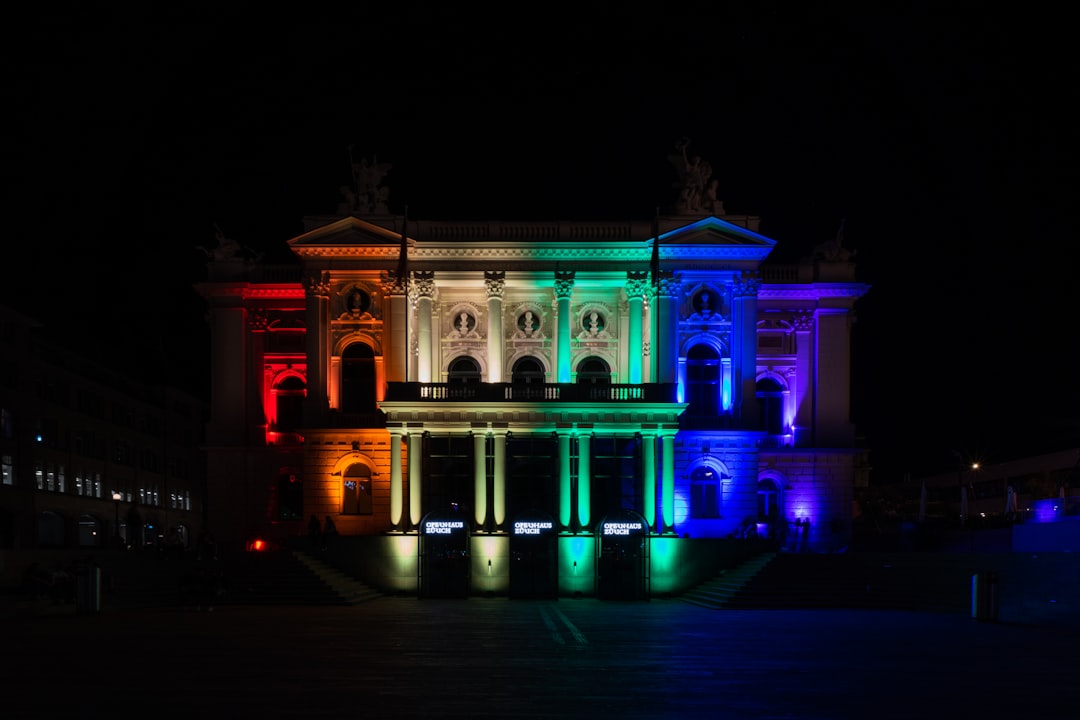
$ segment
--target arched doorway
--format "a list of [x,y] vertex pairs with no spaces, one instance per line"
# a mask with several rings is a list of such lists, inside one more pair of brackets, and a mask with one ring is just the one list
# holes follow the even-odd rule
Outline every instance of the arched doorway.
[[649,600],[649,527],[641,515],[631,510],[621,510],[604,516],[596,526],[597,564],[597,596],[602,599],[635,600]]
[[577,380],[578,384],[611,385],[611,371],[607,362],[599,357],[591,356],[584,359],[579,363],[577,371]]
[[465,384],[468,385],[479,383],[481,379],[481,370],[476,360],[467,356],[463,356],[453,360],[449,365],[447,371],[447,379],[449,383]]

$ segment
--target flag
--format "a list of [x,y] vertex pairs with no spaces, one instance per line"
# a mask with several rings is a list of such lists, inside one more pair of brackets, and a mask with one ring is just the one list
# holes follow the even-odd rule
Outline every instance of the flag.
[[650,269],[652,276],[652,282],[655,289],[659,286],[660,263],[659,250],[659,208],[657,208],[652,227],[653,241],[652,253]]

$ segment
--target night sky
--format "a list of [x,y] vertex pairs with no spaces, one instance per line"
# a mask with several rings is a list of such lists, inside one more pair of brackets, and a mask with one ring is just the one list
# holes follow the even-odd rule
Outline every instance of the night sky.
[[543,5],[487,16],[393,4],[394,13],[366,7],[320,18],[188,15],[161,9],[156,17],[29,13],[8,27],[2,69],[9,105],[3,155],[6,233],[1,299],[63,333],[78,352],[129,363],[152,376],[162,367],[196,390],[206,377],[204,307],[191,285],[204,277],[204,258],[195,246],[215,243],[215,227],[271,260],[288,257],[284,241],[301,232],[303,216],[333,213],[350,178],[350,154],[389,163],[390,210],[421,219],[645,219],[672,200],[670,153],[681,136],[713,168],[727,212],[761,215],[763,233],[779,241],[774,260],[795,261],[845,225],[845,245],[855,250],[861,279],[874,287],[858,307],[855,418],[872,454],[876,483],[951,467],[954,452],[986,463],[1080,443],[1075,343],[1076,144],[1073,116],[1078,76],[1064,17],[1029,17],[973,4],[883,10],[759,3],[683,3],[684,10],[591,12],[583,3],[567,15]]

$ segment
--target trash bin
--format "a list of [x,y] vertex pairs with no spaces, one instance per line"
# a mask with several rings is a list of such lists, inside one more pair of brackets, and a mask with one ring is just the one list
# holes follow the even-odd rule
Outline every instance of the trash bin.
[[996,572],[989,571],[975,573],[972,577],[972,617],[981,621],[997,622],[998,616],[998,576]]
[[95,562],[86,562],[80,564],[77,570],[76,609],[79,613],[95,613],[101,610],[101,571]]

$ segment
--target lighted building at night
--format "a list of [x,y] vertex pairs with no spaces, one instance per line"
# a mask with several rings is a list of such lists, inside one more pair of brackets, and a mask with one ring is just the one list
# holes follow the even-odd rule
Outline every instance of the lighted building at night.
[[198,289],[208,302],[212,340],[212,409],[207,431],[209,523],[219,539],[288,541],[306,534],[309,519],[331,517],[342,536],[365,536],[364,574],[381,587],[425,593],[602,594],[639,596],[685,588],[699,539],[802,532],[814,551],[840,550],[850,539],[853,489],[867,478],[866,449],[858,447],[850,410],[852,308],[869,287],[855,279],[855,264],[839,236],[796,265],[767,265],[775,241],[758,233],[758,217],[725,215],[720,202],[684,201],[669,214],[639,222],[439,222],[387,214],[352,195],[336,217],[307,217],[304,233],[287,242],[298,263],[287,267],[262,265],[223,238]]
[[[11,309],[0,306],[0,346],[4,347],[0,377],[0,572],[2,584],[17,588],[24,567],[35,560],[48,569],[54,563],[113,547],[177,549],[193,546],[202,527],[205,460],[201,449],[206,418],[205,405],[188,394],[172,388],[139,382],[108,363],[72,354],[66,328],[50,328]],[[19,551],[19,562],[5,562],[6,550]]]

